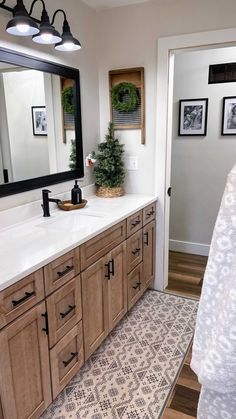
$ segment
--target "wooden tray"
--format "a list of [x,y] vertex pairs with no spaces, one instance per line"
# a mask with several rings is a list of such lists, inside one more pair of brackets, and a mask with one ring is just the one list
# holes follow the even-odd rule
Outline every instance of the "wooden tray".
[[71,200],[62,201],[58,203],[58,207],[63,210],[66,211],[74,210],[84,208],[87,203],[87,200],[83,199],[82,198],[82,202],[79,204],[74,205],[74,204],[71,203]]

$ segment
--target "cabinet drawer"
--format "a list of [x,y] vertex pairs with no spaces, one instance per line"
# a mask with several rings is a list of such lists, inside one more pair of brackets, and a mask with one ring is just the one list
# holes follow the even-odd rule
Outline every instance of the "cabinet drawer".
[[79,247],[58,258],[44,267],[45,291],[46,295],[50,294],[64,284],[77,275],[80,271]]
[[7,324],[32,307],[44,298],[44,294],[43,273],[42,268],[18,282],[4,290],[0,292],[0,328],[4,327]]
[[131,216],[127,218],[127,237],[131,236],[133,234],[139,230],[142,226],[142,209]]
[[140,230],[137,232],[129,238],[127,240],[127,272],[129,272],[135,268],[138,264],[142,262],[142,241],[143,243],[142,236],[142,230]]
[[49,346],[51,347],[55,345],[71,328],[75,326],[82,317],[81,294],[81,284],[80,275],[71,280],[47,298],[47,306],[49,326]]
[[126,221],[124,220],[95,237],[90,240],[82,245],[80,249],[81,255],[81,265],[82,271],[88,267],[98,260],[116,246],[126,239]]
[[83,345],[82,324],[81,320],[77,325],[60,340],[54,348],[50,350],[51,371],[53,399],[59,394],[66,385],[78,371],[84,363]]
[[142,281],[143,271],[143,265],[141,262],[134,270],[128,274],[128,309],[131,309],[135,303],[139,300],[143,293],[143,285]]
[[154,203],[149,205],[143,209],[143,226],[150,222],[150,221],[155,220],[156,216],[156,204],[154,201]]

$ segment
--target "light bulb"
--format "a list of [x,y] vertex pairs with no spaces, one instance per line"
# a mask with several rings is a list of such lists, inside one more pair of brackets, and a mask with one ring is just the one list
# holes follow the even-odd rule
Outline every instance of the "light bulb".
[[29,31],[30,27],[29,25],[25,24],[17,24],[16,27],[19,32],[23,34],[23,33],[27,33]]
[[62,45],[64,46],[66,50],[70,51],[73,50],[74,46],[75,45],[71,42],[66,42]]
[[45,33],[41,34],[41,36],[42,40],[46,43],[48,43],[52,40],[53,36],[52,34],[48,33]]

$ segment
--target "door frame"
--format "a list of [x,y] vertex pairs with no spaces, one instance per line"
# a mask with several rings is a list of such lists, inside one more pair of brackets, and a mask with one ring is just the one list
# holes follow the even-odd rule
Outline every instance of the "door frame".
[[157,243],[156,266],[156,275],[154,287],[155,289],[163,291],[166,287],[168,283],[169,239],[169,222],[170,200],[167,194],[168,187],[170,186],[171,166],[172,125],[173,113],[173,89],[174,67],[174,57],[177,52],[215,48],[217,48],[236,45],[236,28],[220,30],[173,36],[158,39],[157,62],[157,86],[156,117],[156,138],[155,161],[156,172],[155,175],[155,193],[158,199],[156,243]]

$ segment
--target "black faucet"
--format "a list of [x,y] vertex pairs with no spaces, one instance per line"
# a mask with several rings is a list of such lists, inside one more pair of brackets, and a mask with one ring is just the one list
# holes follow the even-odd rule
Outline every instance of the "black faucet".
[[42,203],[41,205],[43,209],[43,216],[45,217],[49,217],[50,215],[49,206],[49,202],[53,202],[57,203],[57,204],[61,202],[61,201],[62,200],[58,199],[49,198],[48,194],[52,192],[46,189],[43,189],[42,192],[43,205]]

